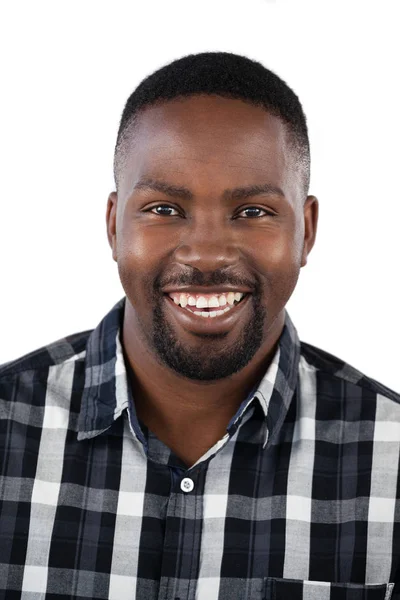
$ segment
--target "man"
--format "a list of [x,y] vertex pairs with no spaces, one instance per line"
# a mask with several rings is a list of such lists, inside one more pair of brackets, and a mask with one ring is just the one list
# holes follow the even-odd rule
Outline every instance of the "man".
[[122,116],[115,152],[116,189],[107,200],[107,234],[126,295],[92,332],[77,333],[3,366],[0,371],[2,474],[0,493],[0,588],[5,598],[98,598],[150,600],[381,599],[400,598],[399,474],[400,396],[327,352],[301,342],[285,308],[316,239],[319,202],[308,193],[310,164],[306,120],[298,97],[281,79],[254,60],[228,53],[201,53],[176,60],[146,78],[128,99]]

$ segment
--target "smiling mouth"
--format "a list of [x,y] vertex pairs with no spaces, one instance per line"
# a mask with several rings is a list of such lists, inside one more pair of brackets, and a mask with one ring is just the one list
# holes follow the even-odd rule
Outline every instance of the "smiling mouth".
[[238,302],[232,306],[225,312],[211,317],[211,313],[218,311],[201,309],[194,311],[192,307],[183,307],[175,303],[173,299],[166,293],[165,298],[168,310],[175,321],[185,330],[191,334],[196,336],[205,337],[216,336],[221,338],[226,336],[228,332],[234,329],[237,324],[242,322],[243,316],[249,312],[249,302],[252,294],[248,293]]
[[227,311],[213,317],[209,315],[212,312],[218,312],[214,310],[207,311],[203,309],[198,309],[196,313],[191,306],[189,311],[189,309],[176,304],[168,294],[165,294],[165,298],[168,308],[175,321],[185,330],[193,335],[202,337],[209,336],[225,337],[229,331],[233,330],[238,323],[242,322],[243,316],[249,311],[249,301],[252,295],[248,293],[241,300],[232,306]]
[[239,305],[246,300],[246,298],[251,294],[247,293],[239,300],[235,300],[233,305],[228,305],[221,307],[215,308],[217,307],[209,308],[211,307],[200,308],[196,308],[196,306],[188,306],[188,305],[184,307],[179,304],[176,304],[168,294],[164,294],[172,303],[177,309],[191,313],[197,317],[204,319],[217,319],[226,315],[235,309]]

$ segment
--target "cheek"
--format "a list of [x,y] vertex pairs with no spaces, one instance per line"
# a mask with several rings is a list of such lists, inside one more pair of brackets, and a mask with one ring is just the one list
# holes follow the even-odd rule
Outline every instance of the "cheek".
[[266,286],[265,291],[265,301],[270,310],[271,314],[276,314],[282,310],[293,292],[298,280],[300,270],[301,254],[298,250],[298,246],[293,236],[289,235],[275,235],[263,240],[255,240],[255,247],[259,248],[257,261]]
[[301,247],[299,250],[299,245],[294,237],[290,235],[274,235],[264,239],[254,240],[254,247],[259,249],[258,254],[260,264],[263,264],[266,273],[275,274],[283,273],[300,267],[301,255]]
[[142,227],[135,227],[124,225],[121,229],[117,238],[117,249],[118,259],[127,266],[130,265],[138,271],[150,269],[152,264],[157,262],[162,246],[160,242],[160,237],[154,229]]
[[[138,306],[143,303],[150,307],[154,299],[152,298],[154,281],[160,269],[162,250],[163,246],[160,242],[160,237],[145,229],[140,230],[136,228],[124,226],[117,236],[117,263],[120,280],[125,292],[129,299],[132,305]],[[136,292],[140,289],[140,293]]]

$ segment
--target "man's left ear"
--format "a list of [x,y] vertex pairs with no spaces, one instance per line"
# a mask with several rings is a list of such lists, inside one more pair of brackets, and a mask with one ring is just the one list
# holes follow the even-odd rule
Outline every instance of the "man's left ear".
[[301,264],[301,268],[307,264],[307,257],[314,245],[316,237],[319,209],[319,204],[317,198],[311,195],[307,197],[303,207],[304,213],[304,240]]

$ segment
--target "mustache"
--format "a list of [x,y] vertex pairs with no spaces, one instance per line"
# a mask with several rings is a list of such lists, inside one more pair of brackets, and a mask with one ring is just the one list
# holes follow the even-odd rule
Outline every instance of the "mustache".
[[224,286],[234,288],[247,288],[253,290],[256,288],[254,281],[250,281],[246,278],[237,276],[235,277],[231,275],[229,278],[218,273],[214,273],[211,277],[205,277],[203,273],[196,271],[189,279],[187,276],[183,275],[164,280],[161,285],[157,286],[159,289],[187,287],[211,287]]

